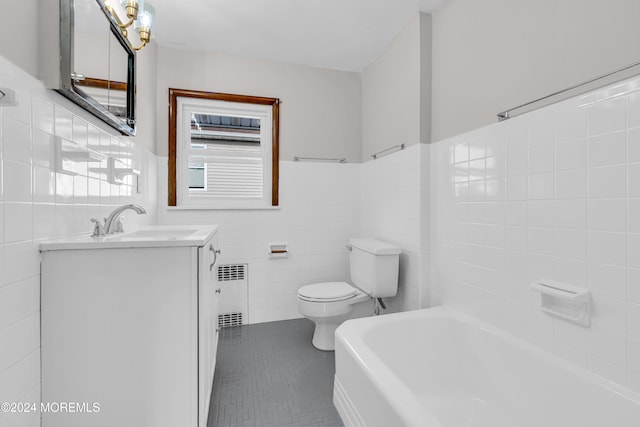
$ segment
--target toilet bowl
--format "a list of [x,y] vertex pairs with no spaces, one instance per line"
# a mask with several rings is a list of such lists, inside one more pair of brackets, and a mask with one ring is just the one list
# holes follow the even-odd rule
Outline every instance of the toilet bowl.
[[304,286],[298,290],[298,311],[316,324],[312,340],[312,344],[318,349],[328,351],[335,350],[334,337],[335,331],[340,324],[351,317],[355,304],[372,299],[366,293],[345,282],[324,282]]
[[341,323],[350,318],[356,304],[374,298],[393,297],[397,292],[400,247],[373,239],[350,239],[348,245],[350,264],[350,275],[353,285],[345,282],[324,282],[311,284],[301,287],[298,291],[298,308],[300,313],[315,323],[315,328],[312,340],[313,345],[318,349],[330,351],[335,349],[334,333],[337,328]]

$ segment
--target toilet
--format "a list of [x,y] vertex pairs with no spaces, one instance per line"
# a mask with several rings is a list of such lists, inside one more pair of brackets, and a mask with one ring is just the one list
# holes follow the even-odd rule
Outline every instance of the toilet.
[[350,318],[356,304],[374,298],[393,297],[397,294],[399,257],[401,251],[399,247],[375,239],[359,238],[351,238],[347,247],[349,251],[351,284],[344,282],[324,282],[307,285],[300,288],[297,295],[299,312],[315,323],[312,345],[321,350],[331,351],[335,349],[334,332],[341,323]]

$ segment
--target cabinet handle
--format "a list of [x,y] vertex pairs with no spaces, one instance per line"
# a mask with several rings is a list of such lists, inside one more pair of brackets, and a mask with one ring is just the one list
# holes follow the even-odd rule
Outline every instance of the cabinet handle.
[[219,249],[214,249],[213,244],[210,244],[209,249],[212,253],[213,251],[214,258],[213,262],[210,264],[209,271],[211,271],[217,260],[217,255],[221,253],[221,250]]

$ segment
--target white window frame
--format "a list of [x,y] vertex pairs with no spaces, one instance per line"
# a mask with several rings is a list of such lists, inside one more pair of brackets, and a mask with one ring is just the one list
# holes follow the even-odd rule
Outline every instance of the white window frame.
[[[216,209],[264,209],[272,206],[272,185],[273,109],[271,105],[251,104],[208,99],[202,99],[186,97],[177,97],[176,144],[176,206],[181,207],[186,207]],[[260,120],[260,149],[259,156],[262,160],[263,169],[262,190],[262,198],[243,198],[239,196],[229,197],[199,195],[197,191],[191,193],[188,184],[188,162],[191,151],[191,117],[192,113],[256,118]],[[217,157],[252,157],[256,155],[221,150]]]

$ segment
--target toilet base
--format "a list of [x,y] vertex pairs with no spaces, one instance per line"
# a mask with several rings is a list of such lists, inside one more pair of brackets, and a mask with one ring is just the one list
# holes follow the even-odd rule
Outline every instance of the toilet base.
[[335,331],[340,324],[317,323],[313,322],[315,323],[315,328],[313,336],[312,341],[313,346],[318,349],[324,351],[335,351]]
[[335,332],[338,327],[342,323],[351,317],[355,304],[372,299],[364,293],[360,293],[356,296],[346,300],[331,302],[311,302],[298,298],[298,308],[300,313],[313,322],[315,326],[312,343],[315,348],[325,351],[334,351],[335,347]]

